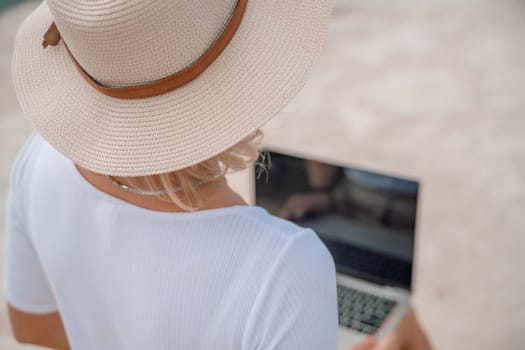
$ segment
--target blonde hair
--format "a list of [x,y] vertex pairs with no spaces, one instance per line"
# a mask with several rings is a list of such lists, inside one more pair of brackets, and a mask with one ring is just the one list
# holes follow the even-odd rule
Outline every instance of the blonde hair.
[[[202,204],[202,199],[198,197],[197,189],[199,181],[213,181],[216,177],[220,177],[228,173],[242,170],[253,165],[259,157],[259,146],[263,136],[263,132],[259,129],[254,132],[235,145],[217,155],[202,162],[180,170],[159,174],[145,176],[131,177],[119,177],[119,179],[126,179],[123,182],[131,186],[148,191],[154,191],[165,190],[166,194],[154,195],[164,201],[175,203],[177,206],[186,211],[194,211],[200,209]],[[182,189],[176,192],[173,189],[175,184],[180,185]]]

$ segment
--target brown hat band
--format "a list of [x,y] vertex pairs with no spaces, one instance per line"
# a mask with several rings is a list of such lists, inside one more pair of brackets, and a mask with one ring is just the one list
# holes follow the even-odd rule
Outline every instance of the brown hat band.
[[[207,49],[205,53],[189,66],[179,71],[159,80],[142,85],[126,87],[113,88],[102,86],[97,82],[84,70],[73,56],[64,41],[64,44],[70,56],[75,67],[83,78],[93,87],[100,92],[108,96],[124,99],[136,99],[157,96],[176,89],[190,82],[195,79],[207,69],[220,55],[229,43],[235,34],[242,20],[247,4],[247,0],[238,0],[236,7],[230,21],[216,41]],[[60,40],[61,36],[54,21],[44,36],[43,47],[45,48],[49,45],[56,46]]]

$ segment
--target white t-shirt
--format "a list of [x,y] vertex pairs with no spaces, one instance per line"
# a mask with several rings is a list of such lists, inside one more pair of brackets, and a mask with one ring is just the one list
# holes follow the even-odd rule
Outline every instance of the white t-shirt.
[[167,349],[189,350],[200,349],[252,349],[321,350],[337,349],[337,313],[335,267],[331,255],[313,231],[276,217],[258,206],[237,206],[186,213],[169,213],[144,209],[111,196],[95,188],[80,175],[71,161],[59,153],[38,134],[33,133],[18,154],[11,172],[11,185],[8,199],[5,291],[8,302],[18,309],[30,313],[60,312],[72,350]]

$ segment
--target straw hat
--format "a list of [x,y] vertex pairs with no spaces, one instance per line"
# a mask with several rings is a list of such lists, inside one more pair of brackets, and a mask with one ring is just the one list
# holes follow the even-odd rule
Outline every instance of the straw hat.
[[[264,124],[290,101],[304,85],[309,70],[322,49],[327,30],[330,8],[327,0],[110,0],[104,1],[82,0],[46,0],[24,20],[17,34],[12,68],[15,88],[21,107],[37,131],[56,149],[74,162],[95,172],[117,176],[142,176],[178,170],[205,160],[227,149]],[[47,41],[42,46],[44,33]]]

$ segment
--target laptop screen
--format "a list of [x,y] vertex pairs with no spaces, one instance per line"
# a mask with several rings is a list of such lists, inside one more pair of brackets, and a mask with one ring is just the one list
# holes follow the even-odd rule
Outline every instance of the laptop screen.
[[312,159],[304,159],[272,151],[264,151],[267,171],[257,168],[256,193],[256,204],[267,209],[272,214],[294,221],[300,226],[312,228],[332,253],[338,272],[380,284],[411,289],[417,202],[419,186],[417,182],[410,180],[350,167],[344,167]]

